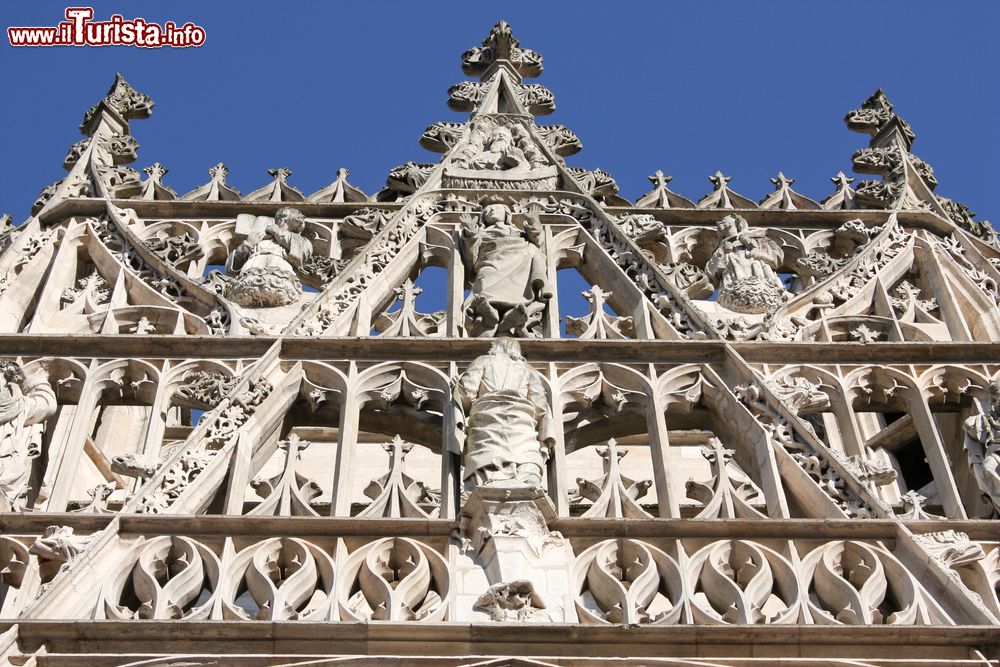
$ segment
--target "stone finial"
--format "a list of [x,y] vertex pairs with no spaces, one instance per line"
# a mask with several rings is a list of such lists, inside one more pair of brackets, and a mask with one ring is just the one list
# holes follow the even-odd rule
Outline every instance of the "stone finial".
[[543,68],[543,60],[541,55],[534,51],[520,47],[520,43],[513,35],[510,25],[504,21],[499,21],[493,27],[481,46],[470,49],[462,54],[462,69],[465,74],[484,78],[493,71],[497,63],[504,62],[519,76],[524,78],[540,76]]
[[894,112],[894,108],[881,88],[878,88],[875,93],[862,103],[860,107],[849,112],[844,118],[849,130],[875,136],[881,134],[886,127],[894,124],[899,131],[908,151],[916,136],[909,124]]
[[604,477],[593,481],[578,477],[577,482],[580,496],[592,501],[592,506],[581,516],[588,518],[642,519],[652,517],[638,503],[652,485],[652,480],[636,481],[623,475],[620,468],[620,460],[629,453],[629,448],[619,448],[614,439],[609,439],[605,448],[598,448],[597,452],[603,460]]
[[154,200],[173,200],[177,198],[177,193],[171,188],[162,183],[162,178],[170,171],[160,163],[158,162],[143,169],[143,172],[147,175],[147,179],[143,184],[142,192],[139,196],[140,199],[149,201]]
[[653,184],[654,188],[636,201],[636,207],[645,208],[660,208],[664,209],[677,208],[694,208],[695,204],[688,199],[671,191],[667,186],[673,177],[665,175],[662,170],[658,170],[652,175],[648,176],[648,180]]
[[226,181],[229,171],[225,164],[221,162],[208,170],[211,178],[209,182],[185,194],[181,199],[187,201],[238,201],[242,198],[239,191],[229,186]]
[[113,112],[127,126],[127,121],[131,119],[140,119],[149,117],[154,103],[150,97],[135,90],[124,78],[121,74],[117,73],[114,81],[105,98],[87,111],[80,126],[80,131],[86,135],[92,135],[96,128],[95,119],[99,117],[99,112],[103,110]]
[[398,435],[389,442],[381,445],[389,455],[389,469],[386,474],[370,483],[363,492],[373,501],[359,516],[371,517],[406,518],[429,518],[429,513],[421,505],[435,504],[440,498],[440,492],[428,488],[421,482],[415,480],[404,472],[404,457],[412,450],[413,444],[404,440]]
[[272,178],[272,182],[248,194],[245,199],[249,202],[269,202],[273,203],[284,202],[301,202],[305,200],[304,193],[287,183],[288,179],[293,173],[288,167],[279,167],[266,170]]
[[729,189],[728,183],[732,180],[732,176],[725,176],[720,170],[708,178],[713,185],[715,190],[698,201],[697,207],[703,209],[757,208],[757,203]]
[[820,205],[815,201],[792,190],[791,185],[796,181],[787,177],[780,171],[777,176],[769,180],[775,185],[775,190],[760,202],[760,209],[772,209],[791,210],[806,209],[819,209]]
[[339,167],[337,172],[335,181],[309,196],[306,200],[313,203],[352,203],[369,201],[368,195],[358,188],[350,184],[347,180],[350,173],[347,168]]
[[855,193],[850,184],[856,180],[855,178],[846,176],[843,171],[839,171],[836,175],[829,179],[835,184],[835,191],[829,196],[820,202],[821,207],[825,210],[847,210],[857,208],[856,197]]

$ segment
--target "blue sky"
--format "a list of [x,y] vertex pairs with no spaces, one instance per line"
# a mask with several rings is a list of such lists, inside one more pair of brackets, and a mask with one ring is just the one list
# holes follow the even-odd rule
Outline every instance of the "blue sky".
[[[75,48],[0,48],[4,161],[0,165],[0,209],[23,221],[40,188],[62,176],[61,162],[85,110],[102,97],[117,70],[157,102],[152,118],[132,124],[140,146],[137,169],[159,160],[171,170],[165,181],[182,193],[208,180],[207,169],[220,160],[230,167],[230,183],[246,193],[268,182],[267,168],[288,165],[294,172],[291,182],[308,194],[333,180],[338,166],[349,167],[352,182],[370,194],[382,186],[388,168],[408,160],[437,160],[416,144],[423,129],[434,121],[463,119],[445,107],[447,87],[461,80],[459,53],[480,42],[496,19],[509,20],[522,44],[545,56],[545,71],[539,80],[556,94],[557,112],[541,122],[566,124],[580,136],[585,148],[570,164],[608,170],[631,200],[648,190],[646,176],[659,168],[674,176],[672,189],[695,200],[712,188],[706,177],[721,168],[736,191],[758,200],[773,188],[768,180],[780,170],[797,179],[796,190],[818,199],[831,192],[830,175],[850,169],[850,154],[867,142],[844,128],[843,116],[880,85],[919,135],[913,151],[936,168],[940,193],[964,202],[983,217],[1000,221],[994,197],[1000,136],[997,122],[1000,2],[880,2],[858,3],[755,2],[668,3],[524,2],[484,3],[146,2],[92,2],[97,20],[118,13],[161,23],[193,21],[207,29],[207,44],[197,49]],[[3,25],[56,25],[66,4],[38,1],[4,4]]]

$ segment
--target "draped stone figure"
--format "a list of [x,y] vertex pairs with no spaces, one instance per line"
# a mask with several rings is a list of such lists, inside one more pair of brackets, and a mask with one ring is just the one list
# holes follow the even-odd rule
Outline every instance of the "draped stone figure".
[[[304,214],[293,208],[283,208],[278,210],[273,219],[262,216],[252,218],[245,232],[248,236],[229,257],[226,267],[227,274],[236,276],[227,286],[226,297],[242,306],[251,307],[273,307],[287,305],[296,301],[302,292],[301,283],[297,274],[299,267],[310,259],[313,250],[311,241],[302,235],[305,225]],[[243,221],[238,221],[237,232],[241,231],[240,226]]]
[[[493,126],[491,121],[484,120],[474,126],[468,144],[455,158],[456,165],[475,170],[491,170],[500,171],[515,170],[519,172],[527,172],[535,168],[545,166],[547,162],[530,140],[525,129],[518,124]],[[492,124],[488,127],[482,127],[487,122]]]
[[522,229],[515,224],[510,209],[504,204],[485,205],[478,221],[470,216],[463,219],[463,250],[474,277],[470,296],[464,306],[466,315],[465,324],[468,333],[473,336],[508,335],[518,337],[540,336],[539,326],[545,307],[553,292],[548,282],[545,257],[540,247],[541,225],[537,215],[529,216]]
[[989,406],[985,412],[968,418],[963,425],[965,432],[973,441],[968,449],[971,468],[978,485],[993,507],[995,513],[1000,514],[1000,380],[994,380],[989,385]]
[[750,314],[765,313],[779,306],[789,296],[782,281],[775,271],[783,260],[783,253],[779,245],[767,236],[764,230],[750,230],[747,221],[739,215],[731,214],[718,223],[718,227],[722,240],[706,266],[706,271],[719,289],[718,303],[732,311]]
[[31,461],[41,453],[41,433],[31,427],[44,421],[55,413],[57,406],[55,394],[40,369],[27,378],[19,365],[14,362],[0,360],[0,373],[3,383],[0,389],[0,511],[16,511],[24,508],[31,471]]
[[453,397],[460,416],[460,429],[464,434],[464,453],[463,463],[465,486],[468,491],[479,486],[518,486],[537,487],[541,484],[543,467],[554,441],[553,424],[541,375],[524,360],[516,339],[500,338],[494,342],[488,354],[476,358],[453,383]]

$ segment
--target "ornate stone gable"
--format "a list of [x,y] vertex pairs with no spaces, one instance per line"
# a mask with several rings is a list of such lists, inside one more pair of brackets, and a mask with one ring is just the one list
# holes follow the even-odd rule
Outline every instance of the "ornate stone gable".
[[43,190],[23,225],[3,218],[0,243],[0,662],[26,665],[391,663],[421,665],[762,664],[971,665],[1000,660],[1000,532],[1000,251],[992,226],[940,194],[933,168],[911,152],[916,135],[880,90],[845,118],[848,128],[871,138],[851,159],[855,171],[882,179],[858,182],[839,171],[826,198],[799,193],[783,172],[758,204],[720,170],[702,198],[674,193],[663,170],[650,177],[653,189],[634,203],[621,197],[612,174],[567,163],[583,146],[571,128],[537,122],[555,106],[554,93],[534,82],[544,62],[501,21],[460,62],[468,80],[450,88],[448,105],[465,119],[430,124],[418,141],[437,161],[412,159],[388,171],[385,188],[370,196],[349,183],[349,170],[331,162],[327,186],[310,195],[295,186],[291,168],[276,167],[246,196],[227,184],[228,167],[218,162],[204,185],[178,197],[159,162],[134,171],[139,148],[130,121],[149,117],[154,103],[118,75],[109,93],[89,110],[63,162],[68,176]]

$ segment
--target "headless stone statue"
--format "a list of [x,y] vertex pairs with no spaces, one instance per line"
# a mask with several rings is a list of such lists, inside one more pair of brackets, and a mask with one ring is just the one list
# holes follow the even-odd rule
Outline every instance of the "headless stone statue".
[[29,490],[28,485],[31,472],[31,461],[41,453],[40,434],[32,426],[41,422],[53,415],[57,407],[55,394],[42,373],[38,372],[27,378],[18,364],[10,361],[0,361],[0,373],[3,383],[0,389],[0,511],[22,511]]
[[464,418],[465,444],[463,461],[465,486],[470,490],[478,486],[523,486],[535,488],[541,485],[544,463],[554,439],[553,427],[546,394],[540,374],[529,365],[521,355],[518,343],[514,339],[502,338],[495,341],[489,353],[475,359],[466,371],[454,381],[454,400]]
[[968,418],[962,426],[973,442],[969,448],[970,465],[978,485],[993,507],[995,513],[1000,514],[1000,380],[993,380],[989,386],[989,406],[985,412]]

